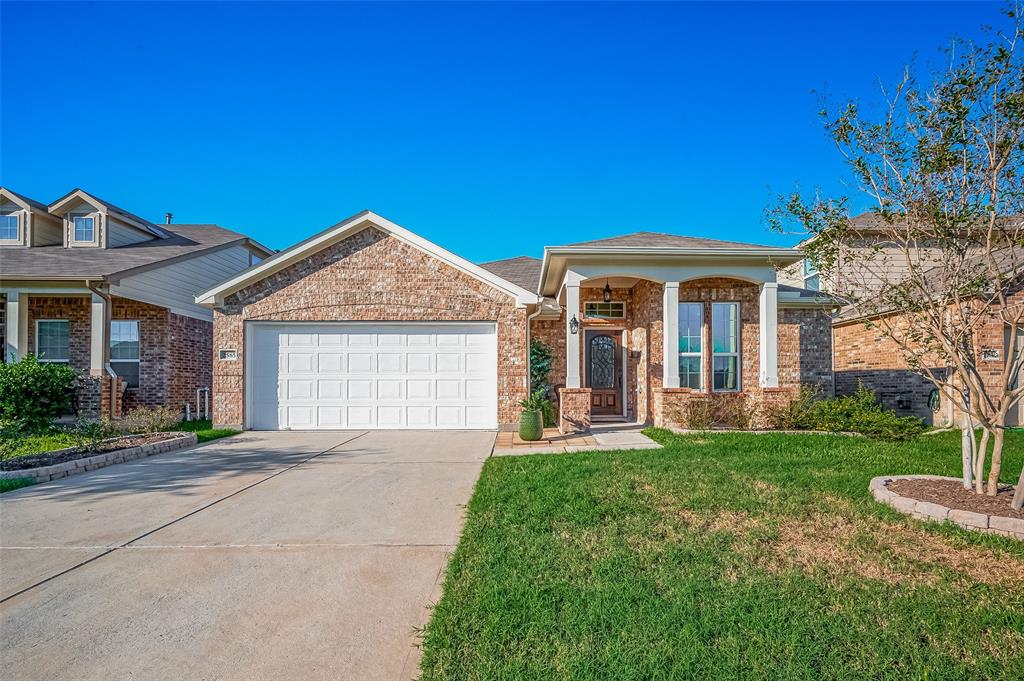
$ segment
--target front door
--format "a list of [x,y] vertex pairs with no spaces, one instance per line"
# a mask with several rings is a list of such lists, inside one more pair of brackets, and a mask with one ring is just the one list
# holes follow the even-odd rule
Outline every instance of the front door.
[[621,331],[586,331],[586,352],[585,359],[587,386],[591,388],[592,399],[591,412],[594,416],[622,415],[621,346]]

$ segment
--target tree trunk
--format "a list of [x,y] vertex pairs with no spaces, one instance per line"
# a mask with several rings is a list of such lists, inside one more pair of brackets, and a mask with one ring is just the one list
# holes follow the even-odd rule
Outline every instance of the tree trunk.
[[970,429],[966,427],[962,429],[962,455],[963,485],[966,490],[971,490],[973,485],[973,478],[974,440],[973,435]]
[[1015,493],[1011,502],[1011,507],[1013,510],[1020,511],[1024,505],[1024,468],[1022,468],[1021,474],[1016,487]]
[[1001,462],[1005,428],[997,428],[993,437],[992,460],[988,480],[988,488],[987,495],[992,496],[997,496],[999,476],[1001,471]]
[[984,494],[984,470],[990,433],[987,428],[982,428],[982,438],[976,451],[974,477],[975,477],[975,492],[978,494]]

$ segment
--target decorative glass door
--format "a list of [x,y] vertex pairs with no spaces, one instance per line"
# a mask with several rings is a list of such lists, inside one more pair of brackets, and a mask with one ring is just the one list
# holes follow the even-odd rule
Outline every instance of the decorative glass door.
[[586,368],[588,385],[591,389],[592,415],[622,415],[621,389],[620,340],[621,332],[609,332],[587,331]]

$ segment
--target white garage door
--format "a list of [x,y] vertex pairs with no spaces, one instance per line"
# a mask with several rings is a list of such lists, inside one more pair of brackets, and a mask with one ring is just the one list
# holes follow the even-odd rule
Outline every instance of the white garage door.
[[497,427],[497,347],[494,323],[454,324],[422,324],[346,323],[298,324],[250,323],[246,368],[250,425],[253,429],[361,429],[365,428],[488,429]]

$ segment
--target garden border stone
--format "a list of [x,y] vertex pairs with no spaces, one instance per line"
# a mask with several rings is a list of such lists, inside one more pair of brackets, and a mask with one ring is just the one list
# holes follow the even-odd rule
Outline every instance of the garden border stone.
[[869,485],[869,489],[876,501],[887,504],[900,512],[921,520],[953,523],[965,529],[1008,536],[1020,540],[1024,540],[1024,520],[953,508],[900,495],[888,488],[891,483],[898,480],[945,480],[961,482],[960,478],[924,474],[913,475],[880,476],[872,479]]
[[31,479],[36,483],[46,482],[124,462],[147,457],[196,445],[198,441],[196,433],[188,432],[168,433],[172,436],[158,442],[112,451],[48,466],[7,471],[0,471],[0,480]]

